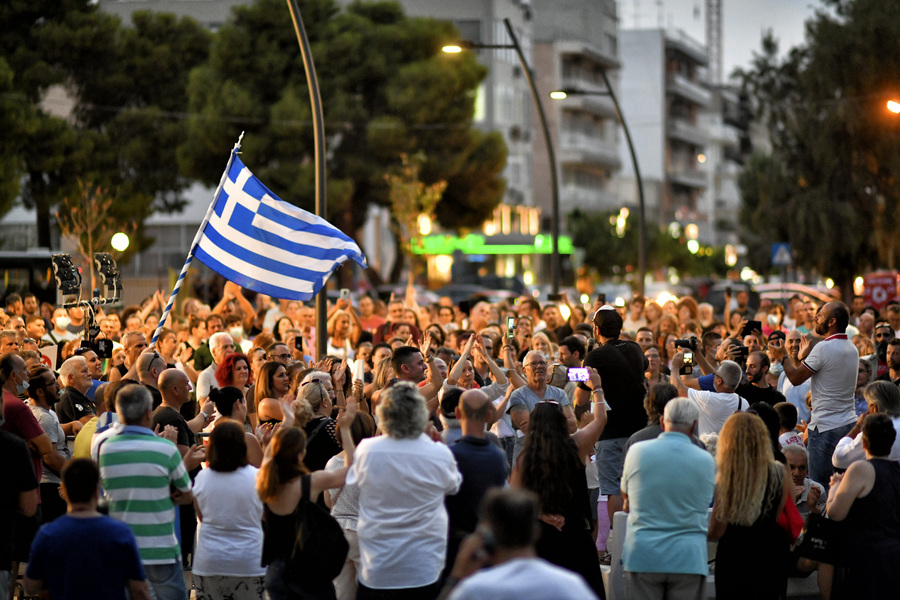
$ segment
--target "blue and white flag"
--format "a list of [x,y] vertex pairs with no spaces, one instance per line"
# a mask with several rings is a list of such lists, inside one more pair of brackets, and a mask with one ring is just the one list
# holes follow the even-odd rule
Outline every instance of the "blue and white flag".
[[279,298],[305,301],[314,297],[337,267],[350,258],[366,269],[366,258],[354,241],[325,220],[281,200],[265,187],[235,155],[193,255],[214,271],[244,288]]

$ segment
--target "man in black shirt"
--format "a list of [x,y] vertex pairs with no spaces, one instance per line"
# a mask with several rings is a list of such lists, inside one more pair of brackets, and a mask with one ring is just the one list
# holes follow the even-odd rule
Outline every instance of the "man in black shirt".
[[74,430],[70,424],[78,420],[82,425],[95,416],[95,409],[94,402],[87,397],[87,392],[91,389],[93,382],[88,364],[83,356],[75,356],[65,360],[60,369],[60,380],[64,387],[59,400],[55,405],[55,410],[65,433],[69,435],[75,433],[80,430],[81,426],[76,426]]
[[[644,373],[650,364],[637,343],[618,339],[624,321],[613,306],[603,306],[594,313],[594,335],[600,346],[589,352],[584,361],[584,366],[596,369],[601,378],[603,393],[609,405],[608,420],[596,448],[596,459],[601,494],[608,496],[607,507],[611,524],[615,513],[623,509],[623,501],[620,488],[624,457],[624,447],[629,437],[646,425],[647,416],[643,406],[645,392]],[[582,383],[575,393],[575,404],[584,404],[589,401],[590,390]]]
[[[181,406],[190,399],[191,386],[186,374],[178,369],[165,369],[159,377],[158,384],[162,402],[152,413],[152,426],[154,430],[172,426],[177,430],[176,444],[185,461],[185,467],[188,471],[192,481],[200,471],[199,462],[194,462],[196,445],[195,429],[199,431],[203,423],[207,423],[212,415],[203,411],[189,424],[180,413]],[[194,537],[196,530],[196,515],[193,504],[179,506],[180,513],[182,548],[182,559],[185,567],[190,564],[187,556],[192,555]],[[212,401],[207,401],[204,410],[211,410]]]
[[778,403],[787,401],[784,396],[768,383],[766,376],[769,370],[770,364],[768,356],[762,351],[750,352],[747,358],[745,370],[747,381],[738,386],[735,391],[738,395],[746,399],[751,407],[758,402],[763,402],[773,407]]

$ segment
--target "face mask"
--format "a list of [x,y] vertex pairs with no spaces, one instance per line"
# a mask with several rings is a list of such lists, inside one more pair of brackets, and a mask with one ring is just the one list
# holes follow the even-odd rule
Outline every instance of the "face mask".
[[56,318],[55,322],[57,327],[61,329],[65,329],[67,327],[71,324],[71,320],[66,316],[63,316]]
[[233,328],[229,330],[229,333],[234,340],[237,340],[242,338],[242,334],[243,330],[240,328]]
[[24,394],[28,390],[29,386],[28,382],[23,380],[22,383],[16,385],[17,394],[20,396]]
[[769,325],[774,328],[778,326],[779,324],[779,316],[776,314],[770,314],[767,318]]

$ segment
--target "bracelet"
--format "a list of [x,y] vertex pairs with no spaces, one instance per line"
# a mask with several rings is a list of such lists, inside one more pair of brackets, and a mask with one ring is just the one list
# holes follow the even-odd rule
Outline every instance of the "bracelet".
[[599,392],[601,394],[603,394],[604,393],[601,387],[599,385],[598,387],[592,388],[591,393],[592,394]]
[[211,414],[209,414],[203,411],[200,411],[200,415],[201,413],[204,417],[205,421],[209,421],[211,417]]

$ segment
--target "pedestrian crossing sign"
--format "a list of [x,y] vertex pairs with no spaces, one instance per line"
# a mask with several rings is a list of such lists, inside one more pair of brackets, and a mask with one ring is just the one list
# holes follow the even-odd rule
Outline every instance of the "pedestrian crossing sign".
[[771,262],[773,266],[791,266],[793,262],[790,243],[774,243],[772,246]]

